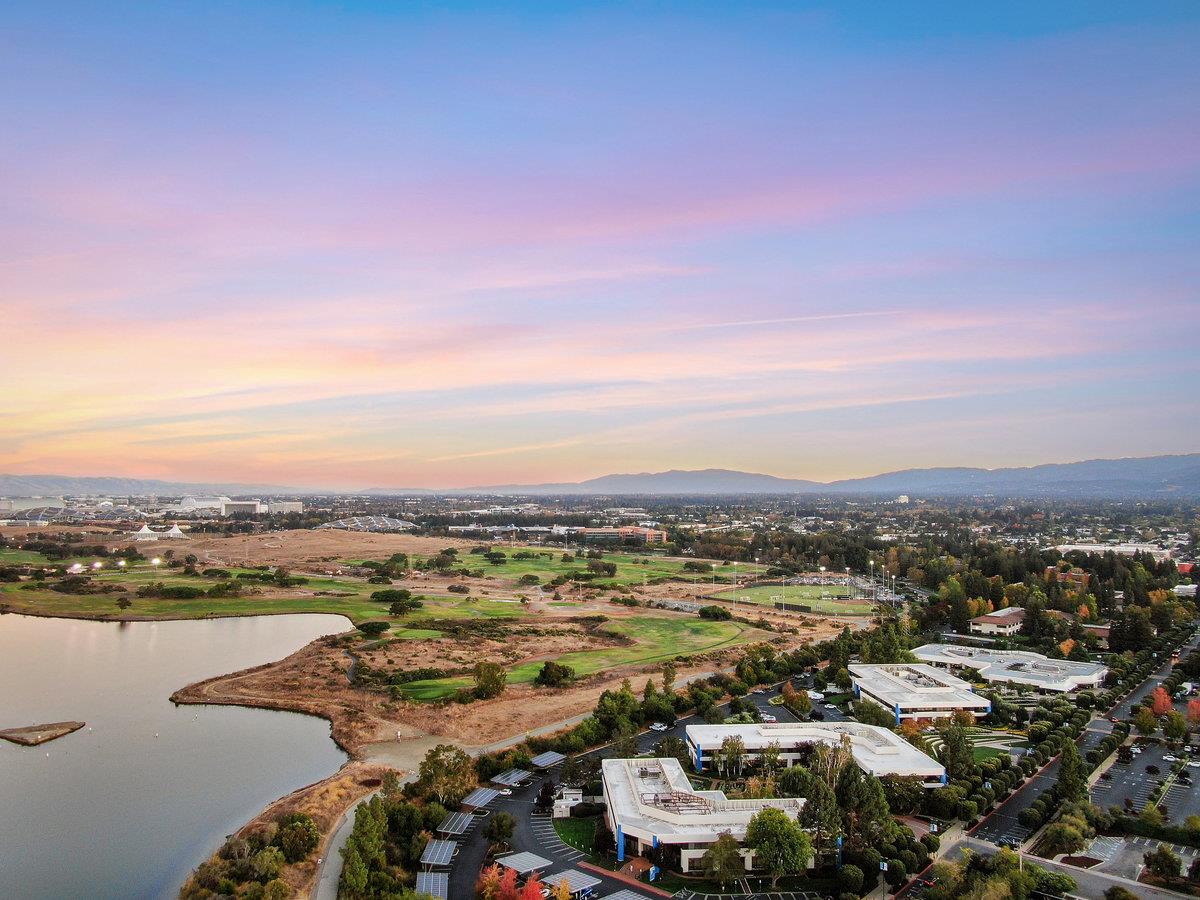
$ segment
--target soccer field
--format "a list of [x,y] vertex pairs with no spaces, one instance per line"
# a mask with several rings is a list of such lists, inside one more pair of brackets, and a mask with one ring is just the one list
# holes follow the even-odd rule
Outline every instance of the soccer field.
[[809,606],[813,612],[848,615],[869,615],[874,609],[869,601],[850,599],[851,589],[844,585],[762,585],[721,592],[712,596],[721,599],[755,603],[772,607],[777,599],[787,603]]

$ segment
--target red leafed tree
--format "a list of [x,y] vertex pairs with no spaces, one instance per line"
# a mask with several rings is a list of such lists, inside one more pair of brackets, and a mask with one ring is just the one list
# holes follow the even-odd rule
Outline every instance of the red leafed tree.
[[501,879],[500,866],[493,864],[482,871],[477,881],[476,888],[476,896],[482,900],[497,900]]
[[536,873],[532,873],[526,882],[520,894],[520,900],[543,900],[542,895],[542,885]]
[[1152,705],[1152,710],[1155,715],[1163,715],[1170,711],[1173,707],[1172,701],[1170,696],[1164,688],[1160,686],[1154,689],[1151,695]]
[[1192,699],[1188,701],[1187,712],[1187,719],[1192,725],[1200,724],[1200,699]]
[[497,900],[521,900],[522,895],[517,886],[517,872],[510,868],[505,870],[501,878],[497,895]]

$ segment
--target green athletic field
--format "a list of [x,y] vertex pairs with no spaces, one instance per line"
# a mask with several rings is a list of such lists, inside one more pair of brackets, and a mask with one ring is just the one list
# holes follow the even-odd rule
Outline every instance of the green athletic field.
[[874,610],[869,601],[850,600],[850,588],[842,585],[819,586],[815,585],[764,585],[725,591],[712,595],[720,599],[733,600],[771,606],[778,600],[789,603],[810,606],[814,612],[847,615],[870,615]]

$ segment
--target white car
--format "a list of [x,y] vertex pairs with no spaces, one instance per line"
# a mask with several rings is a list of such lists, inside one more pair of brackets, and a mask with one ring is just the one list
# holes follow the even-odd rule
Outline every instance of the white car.
[[1143,752],[1142,748],[1136,746],[1131,748],[1131,753],[1135,755],[1139,755]]
[[810,700],[818,701],[822,701],[824,698],[824,694],[818,691],[812,690],[808,690],[807,695]]
[[764,689],[760,688],[755,688],[749,693],[756,694],[763,694],[765,693]]
[[649,729],[656,732],[664,732],[669,730],[669,726],[663,723],[659,722],[654,722],[649,725]]
[[1178,757],[1168,754],[1164,754],[1163,761],[1174,762],[1178,761]]
[[1200,768],[1200,761],[1189,761],[1187,764],[1188,767],[1195,768]]
[[510,796],[514,793],[511,788],[503,787],[498,789],[497,789],[499,794],[505,796]]
[[835,704],[827,703],[823,705],[825,709],[830,710],[836,710],[839,708]]
[[777,722],[777,718],[772,715],[764,713],[760,713],[760,718],[762,722],[771,723]]

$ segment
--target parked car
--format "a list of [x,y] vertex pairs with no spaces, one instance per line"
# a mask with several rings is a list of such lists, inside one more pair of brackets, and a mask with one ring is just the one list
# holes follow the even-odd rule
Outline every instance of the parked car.
[[827,704],[823,704],[823,707],[828,710],[836,710],[839,708],[835,704],[829,703],[825,703]]
[[756,688],[750,691],[750,693],[755,694],[763,694],[765,693],[764,689],[760,688]]
[[503,796],[511,796],[513,793],[512,788],[502,787],[498,789],[498,793]]
[[669,730],[669,726],[663,723],[659,722],[654,722],[649,725],[650,730],[657,732],[664,732]]
[[1178,761],[1178,757],[1170,754],[1164,754],[1163,761],[1174,762]]
[[1200,761],[1192,760],[1187,763],[1187,766],[1191,768],[1200,768]]
[[771,723],[777,722],[777,718],[773,715],[768,714],[764,713],[760,713],[760,719],[762,722]]

